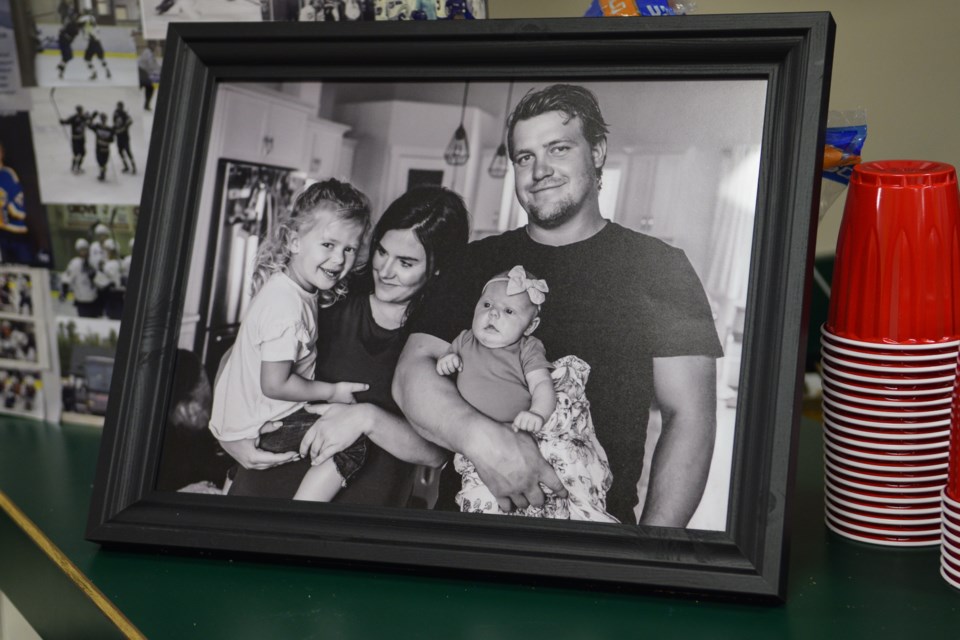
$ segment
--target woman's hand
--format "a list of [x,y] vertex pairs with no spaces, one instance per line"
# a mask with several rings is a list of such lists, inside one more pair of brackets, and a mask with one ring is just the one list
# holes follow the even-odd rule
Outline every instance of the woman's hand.
[[257,437],[233,441],[220,441],[221,447],[242,466],[246,469],[259,470],[264,470],[299,459],[300,455],[295,451],[283,453],[273,453],[257,448]]
[[319,419],[306,433],[301,443],[299,452],[302,457],[310,456],[312,465],[318,465],[329,459],[335,454],[344,450],[350,446],[359,438],[368,432],[369,416],[367,404],[316,404],[307,406],[307,410],[318,415]]

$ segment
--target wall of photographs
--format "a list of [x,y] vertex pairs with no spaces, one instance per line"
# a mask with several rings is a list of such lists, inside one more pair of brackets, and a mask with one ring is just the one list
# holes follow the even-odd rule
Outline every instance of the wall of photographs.
[[168,24],[177,21],[326,21],[480,19],[487,17],[486,0],[0,0],[0,412],[46,420],[102,425],[107,404],[114,357],[133,252],[138,213]]

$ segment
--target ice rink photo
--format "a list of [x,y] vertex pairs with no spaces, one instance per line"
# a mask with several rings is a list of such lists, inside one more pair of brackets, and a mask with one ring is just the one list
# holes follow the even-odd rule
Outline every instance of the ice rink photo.
[[132,35],[134,27],[122,25],[110,26],[98,24],[92,13],[74,11],[61,22],[58,14],[44,16],[37,24],[38,35],[42,48],[37,54],[34,61],[37,86],[55,86],[112,87],[138,86],[137,58],[135,45]]
[[104,88],[95,92],[79,88],[31,89],[34,107],[31,113],[31,124],[40,177],[40,190],[43,203],[139,204],[143,183],[142,170],[146,160],[147,144],[145,135],[153,121],[144,122],[139,89],[134,86],[125,88]]

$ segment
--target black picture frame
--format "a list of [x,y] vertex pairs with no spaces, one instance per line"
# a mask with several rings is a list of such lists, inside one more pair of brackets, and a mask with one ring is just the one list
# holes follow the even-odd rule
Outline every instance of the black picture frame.
[[[603,583],[660,591],[780,600],[785,598],[789,521],[807,327],[808,292],[816,228],[821,162],[835,28],[829,13],[691,16],[615,20],[567,19],[385,24],[174,24],[169,29],[161,86],[178,88],[161,94],[149,156],[132,272],[86,536],[102,545],[134,545],[293,557],[411,570],[491,573],[537,580]],[[644,79],[765,78],[767,94],[740,379],[740,390],[726,531],[707,531],[486,516],[465,520],[462,514],[414,510],[388,510],[158,492],[154,488],[173,377],[183,297],[216,88],[220,82],[255,81],[516,79],[523,78],[594,77]]]

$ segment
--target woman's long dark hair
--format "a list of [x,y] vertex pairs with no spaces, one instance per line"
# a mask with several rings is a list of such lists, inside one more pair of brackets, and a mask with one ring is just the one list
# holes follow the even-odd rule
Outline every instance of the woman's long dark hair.
[[370,241],[369,258],[365,268],[357,277],[357,291],[370,294],[374,291],[372,265],[374,254],[382,238],[388,231],[412,229],[425,251],[427,261],[426,282],[410,301],[404,314],[404,322],[415,314],[426,298],[436,281],[437,276],[450,266],[457,256],[461,254],[469,241],[469,216],[462,197],[454,191],[438,186],[422,186],[411,189],[391,203],[376,224]]

